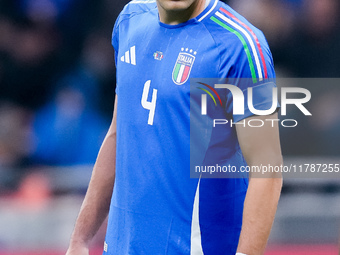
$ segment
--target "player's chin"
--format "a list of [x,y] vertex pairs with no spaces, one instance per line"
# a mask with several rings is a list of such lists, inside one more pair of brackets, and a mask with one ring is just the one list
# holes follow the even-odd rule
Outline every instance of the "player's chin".
[[179,11],[188,9],[193,3],[196,0],[192,1],[194,0],[157,0],[166,11]]

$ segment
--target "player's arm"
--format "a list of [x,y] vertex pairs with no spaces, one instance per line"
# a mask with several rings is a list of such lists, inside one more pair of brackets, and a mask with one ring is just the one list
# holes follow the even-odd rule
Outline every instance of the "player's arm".
[[[265,248],[270,232],[275,215],[279,198],[281,193],[282,181],[281,172],[274,174],[268,174],[263,178],[250,173],[250,178],[249,185],[244,204],[243,221],[237,252],[243,253],[249,255],[259,255],[264,253]],[[257,128],[248,126],[236,125],[238,139],[244,156],[249,166],[259,166],[263,165],[280,166],[283,164],[279,138],[278,123],[275,121],[274,127],[272,127],[272,121],[263,121],[266,123],[263,127]],[[254,116],[246,119],[246,121],[253,118],[258,119],[278,119],[277,113],[270,116]]]
[[115,177],[116,147],[116,120],[117,98],[116,96],[113,118],[110,127],[99,152],[93,171],[87,192],[79,213],[71,239],[69,247],[66,254],[71,255],[75,254],[80,255],[84,255],[89,253],[88,248],[90,242],[107,216],[109,209],[110,203]]

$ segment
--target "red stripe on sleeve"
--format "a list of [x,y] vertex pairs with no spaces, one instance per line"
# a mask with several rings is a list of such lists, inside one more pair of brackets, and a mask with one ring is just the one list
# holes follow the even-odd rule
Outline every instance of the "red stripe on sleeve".
[[249,31],[255,40],[258,47],[261,58],[262,63],[263,65],[265,78],[268,78],[267,68],[266,65],[262,49],[258,39],[256,35],[251,29],[251,28],[241,21],[235,16],[231,13],[221,7],[220,10],[227,15],[231,17],[239,23]]

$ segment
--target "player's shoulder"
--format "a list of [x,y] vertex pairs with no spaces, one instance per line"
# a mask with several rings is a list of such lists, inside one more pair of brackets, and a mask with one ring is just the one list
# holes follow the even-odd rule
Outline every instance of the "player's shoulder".
[[254,80],[258,78],[260,79],[274,76],[273,63],[272,56],[267,42],[263,33],[259,29],[254,26],[244,17],[229,6],[229,5],[217,0],[210,0],[215,2],[215,3],[209,14],[204,17],[201,21],[202,25],[208,30],[216,45],[216,47],[219,51],[220,59],[223,67],[223,63],[233,63],[234,70],[238,70],[235,75],[246,77],[252,77]]
[[225,41],[231,37],[237,38],[241,47],[244,42],[242,40],[248,41],[247,39],[257,40],[259,44],[268,45],[264,35],[261,30],[257,28],[252,24],[243,16],[236,11],[228,5],[218,0],[210,0],[215,3],[211,6],[213,7],[210,12],[202,21],[202,22],[213,37],[218,41]]
[[156,0],[133,0],[131,1],[125,5],[119,16],[120,16],[121,19],[123,19],[136,15],[145,14],[149,12],[157,9],[157,7]]
[[[123,10],[122,10],[117,18],[113,29],[112,36],[112,45],[117,51],[118,47],[118,36],[120,27],[128,26],[135,27],[142,20],[146,22],[149,20],[153,20],[149,17],[154,17],[157,13],[157,7],[156,0],[132,0],[124,6]],[[144,15],[146,16],[139,16]]]

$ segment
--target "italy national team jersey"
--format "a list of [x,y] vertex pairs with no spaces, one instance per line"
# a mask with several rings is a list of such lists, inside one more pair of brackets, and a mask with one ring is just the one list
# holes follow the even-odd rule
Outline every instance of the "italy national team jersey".
[[[116,178],[111,203],[106,237],[103,254],[128,255],[144,254],[149,255],[235,255],[242,224],[243,205],[248,185],[247,178],[226,178],[222,179],[190,178],[190,78],[248,78],[254,83],[275,76],[270,52],[263,34],[245,19],[225,4],[216,0],[212,0],[200,15],[182,24],[174,25],[163,24],[159,20],[156,1],[135,0],[126,5],[117,20],[113,32],[112,43],[115,50],[117,73],[117,139]],[[227,128],[219,143],[225,145],[235,164],[246,165],[236,137],[235,127]],[[257,108],[267,109],[271,108],[271,100],[266,99],[267,94],[262,91],[271,90],[274,85],[270,83],[260,85],[262,93],[254,93],[254,97],[261,96],[261,100],[255,100]],[[242,117],[233,116],[235,121],[251,116],[251,112],[246,109]],[[232,104],[228,101],[224,106],[225,115],[230,114]],[[228,152],[224,160],[228,161]]]

